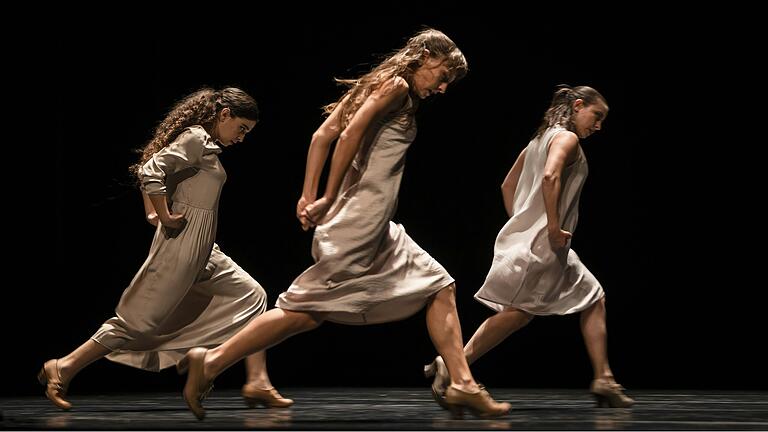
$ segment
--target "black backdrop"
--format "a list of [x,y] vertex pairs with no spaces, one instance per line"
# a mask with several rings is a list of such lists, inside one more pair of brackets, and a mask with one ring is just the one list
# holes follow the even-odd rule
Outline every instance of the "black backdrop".
[[[607,291],[609,356],[615,375],[627,388],[766,388],[764,358],[756,353],[764,324],[745,309],[765,298],[739,269],[734,253],[708,234],[693,235],[717,210],[699,211],[718,194],[695,185],[696,179],[678,170],[690,159],[692,104],[685,101],[699,75],[694,72],[706,41],[677,35],[649,37],[617,20],[609,24],[570,27],[556,22],[539,29],[523,15],[461,14],[390,16],[298,24],[281,16],[260,15],[230,28],[223,19],[211,26],[202,10],[199,17],[168,22],[104,20],[62,27],[49,41],[55,52],[49,73],[57,106],[39,127],[55,130],[53,141],[26,150],[27,157],[46,161],[26,172],[45,186],[23,190],[33,226],[12,249],[22,263],[9,263],[28,283],[14,284],[7,308],[7,318],[4,363],[12,368],[2,394],[32,394],[40,392],[33,377],[45,359],[64,355],[88,338],[112,314],[121,294],[145,258],[154,231],[143,219],[142,202],[126,169],[174,100],[202,86],[235,85],[256,96],[262,112],[261,121],[243,144],[226,149],[220,156],[229,176],[221,199],[218,244],[266,288],[270,304],[310,262],[311,233],[302,232],[294,216],[310,136],[322,120],[320,107],[341,94],[332,77],[355,77],[426,24],[446,32],[463,49],[471,67],[467,78],[423,104],[417,115],[419,133],[408,154],[396,220],[457,279],[459,309],[465,341],[491,312],[471,298],[490,266],[495,235],[506,220],[498,186],[537,126],[557,83],[589,84],[603,93],[612,109],[602,131],[582,143],[590,164],[590,175],[582,195],[579,225],[571,244]],[[402,322],[360,327],[331,324],[292,338],[268,352],[269,370],[275,386],[426,386],[420,367],[435,355],[427,333],[424,311]],[[592,371],[580,335],[577,316],[538,318],[472,366],[477,379],[492,387],[587,387]],[[183,381],[169,370],[155,375],[102,360],[84,370],[74,381],[70,392],[179,390]],[[238,364],[216,380],[220,388],[241,385],[244,369]]]

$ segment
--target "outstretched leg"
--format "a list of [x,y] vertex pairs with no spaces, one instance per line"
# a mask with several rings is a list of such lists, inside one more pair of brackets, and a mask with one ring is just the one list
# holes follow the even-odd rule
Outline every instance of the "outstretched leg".
[[219,347],[209,350],[201,348],[193,348],[179,364],[179,371],[188,370],[187,382],[184,388],[184,397],[193,413],[200,419],[204,418],[205,412],[200,402],[209,389],[215,377],[235,363],[245,357],[273,346],[293,335],[316,328],[323,322],[326,314],[290,311],[277,308],[268,311],[254,319],[245,327]]
[[468,364],[471,364],[500,343],[510,335],[526,325],[533,319],[533,315],[523,311],[515,309],[501,311],[485,320],[478,328],[473,336],[465,346],[464,351]]
[[90,339],[65,357],[58,359],[52,359],[45,362],[38,375],[38,379],[42,385],[46,386],[45,395],[59,408],[67,410],[71,408],[71,403],[65,400],[67,389],[72,379],[78,372],[91,363],[109,354],[111,350]]

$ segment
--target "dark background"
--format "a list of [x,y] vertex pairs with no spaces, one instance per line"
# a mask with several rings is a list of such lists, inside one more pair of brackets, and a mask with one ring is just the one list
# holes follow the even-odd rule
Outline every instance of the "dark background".
[[[112,314],[122,292],[146,257],[154,229],[144,221],[141,197],[126,169],[174,101],[202,86],[240,86],[258,99],[262,120],[242,144],[227,149],[219,156],[229,175],[221,200],[218,244],[266,288],[269,306],[310,263],[311,233],[302,232],[293,214],[301,190],[309,138],[322,121],[320,107],[341,95],[332,77],[357,77],[426,24],[446,32],[466,54],[471,70],[465,79],[422,104],[417,115],[419,134],[409,151],[396,218],[416,241],[451,272],[458,284],[457,304],[466,341],[491,311],[472,299],[489,269],[495,237],[506,219],[498,186],[536,128],[557,84],[590,85],[606,96],[611,110],[603,130],[582,143],[590,164],[590,174],[582,194],[579,224],[571,244],[607,291],[609,358],[618,380],[629,388],[680,388],[765,389],[764,321],[758,311],[766,297],[763,284],[750,277],[762,259],[737,243],[749,234],[750,204],[737,193],[745,177],[726,174],[727,156],[745,141],[716,127],[735,102],[724,87],[738,79],[703,72],[712,61],[740,68],[738,56],[719,45],[716,32],[677,32],[671,18],[630,25],[631,10],[609,21],[541,19],[523,14],[466,13],[454,8],[439,14],[391,15],[298,22],[286,15],[248,15],[234,8],[221,17],[204,12],[170,21],[109,19],[65,22],[50,37],[47,53],[53,61],[45,72],[55,108],[27,132],[54,131],[51,141],[25,149],[26,175],[42,186],[13,181],[25,199],[14,211],[29,211],[23,234],[8,226],[14,239],[7,267],[11,295],[5,309],[4,395],[39,394],[35,374],[46,359],[63,356],[91,336]],[[269,372],[276,386],[427,386],[420,369],[435,356],[422,312],[402,322],[360,327],[327,323],[317,330],[291,338],[268,352]],[[588,387],[592,374],[579,329],[578,315],[537,318],[472,366],[476,378],[490,387]],[[83,370],[72,383],[70,394],[131,391],[180,390],[183,381],[171,370],[153,374],[102,360]],[[243,366],[236,365],[217,379],[217,387],[238,387],[243,381]]]

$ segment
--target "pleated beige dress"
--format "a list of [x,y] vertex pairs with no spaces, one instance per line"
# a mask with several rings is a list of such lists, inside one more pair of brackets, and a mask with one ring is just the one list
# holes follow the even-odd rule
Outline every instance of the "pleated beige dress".
[[188,223],[181,231],[168,230],[160,224],[155,233],[148,257],[123,294],[116,309],[116,316],[106,321],[91,338],[112,351],[106,358],[134,367],[155,371],[175,365],[191,347],[218,345],[226,340],[266,309],[266,294],[258,282],[221,251],[214,242],[217,228],[217,212],[219,196],[227,176],[216,155],[222,151],[202,127],[194,126],[183,131],[173,143],[156,153],[141,169],[142,188],[149,194],[167,194],[172,202],[172,213],[184,213]]
[[[476,299],[493,310],[519,309],[535,315],[568,314],[585,310],[604,296],[604,292],[600,284],[570,247],[570,242],[557,253],[553,252],[548,240],[547,221],[541,184],[550,143],[557,133],[564,131],[562,127],[557,126],[546,130],[541,136],[530,141],[525,152],[524,165],[514,197],[512,216],[498,234],[495,245],[493,262],[485,282],[475,295]],[[579,197],[588,173],[587,159],[579,145],[577,160],[565,168],[561,180],[561,194],[559,205],[562,228],[573,233],[577,225]]]
[[412,103],[410,97],[402,110],[378,121],[366,136],[342,183],[340,194],[321,224],[316,227],[311,252],[316,263],[298,276],[286,292],[279,296],[277,306],[285,310],[328,312],[327,320],[347,324],[374,324],[404,319],[414,314],[424,307],[431,296],[454,281],[445,269],[406,234],[404,227],[391,221],[396,211],[398,193],[404,168],[406,152],[416,135],[415,119],[407,113]]

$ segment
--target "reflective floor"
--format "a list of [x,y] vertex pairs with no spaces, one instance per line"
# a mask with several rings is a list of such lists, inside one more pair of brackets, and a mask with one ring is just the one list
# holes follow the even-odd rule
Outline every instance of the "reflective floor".
[[205,403],[207,414],[205,421],[197,421],[188,409],[179,394],[153,393],[108,394],[96,396],[70,396],[74,407],[70,412],[60,411],[43,397],[0,398],[2,414],[0,429],[13,429],[186,430],[264,429],[271,430],[486,430],[518,429],[527,430],[613,430],[630,429],[655,430],[768,430],[768,392],[680,391],[632,391],[627,393],[638,401],[632,409],[596,408],[587,390],[533,389],[490,389],[497,400],[512,402],[513,410],[501,418],[486,420],[474,418],[470,413],[461,419],[454,418],[433,401],[428,388],[408,389],[394,388],[282,388],[280,393],[297,401],[293,407],[285,409],[246,408],[237,390],[214,390]]

